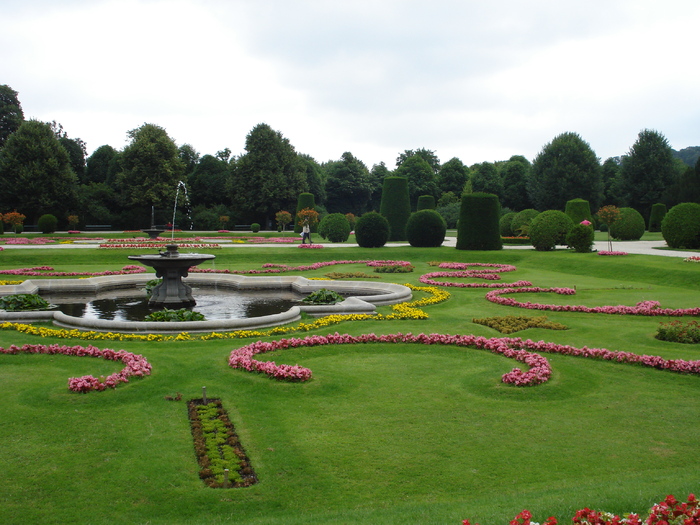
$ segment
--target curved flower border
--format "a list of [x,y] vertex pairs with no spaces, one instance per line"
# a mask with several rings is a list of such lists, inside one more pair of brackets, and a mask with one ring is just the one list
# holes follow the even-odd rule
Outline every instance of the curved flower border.
[[[473,278],[489,280],[500,280],[498,273],[509,272],[515,271],[517,269],[514,265],[487,263],[442,263],[437,266],[446,269],[461,270],[453,272],[431,272],[423,275],[418,279],[423,283],[437,286],[471,288],[504,288],[511,287],[532,286],[531,282],[523,280],[512,283],[495,283],[491,284],[483,283],[464,283],[434,280],[435,277],[468,278]],[[475,266],[478,269],[468,269]]]
[[128,383],[130,377],[142,377],[150,375],[152,367],[144,357],[124,350],[115,351],[110,349],[101,350],[91,345],[85,347],[77,345],[71,346],[54,344],[50,345],[38,345],[26,344],[22,346],[11,345],[7,348],[0,347],[0,354],[16,355],[21,353],[28,354],[42,354],[53,355],[57,354],[81,357],[96,357],[108,360],[119,361],[126,365],[122,370],[106,377],[98,379],[91,375],[84,376],[77,378],[69,378],[68,383],[69,390],[80,393],[86,393],[92,391],[102,391],[108,388],[114,388],[121,383]]
[[40,266],[36,267],[7,270],[0,270],[0,274],[5,275],[38,276],[98,276],[117,275],[136,274],[146,272],[146,268],[138,265],[125,265],[122,270],[114,271],[92,272],[66,272],[54,271],[54,268],[50,266]]

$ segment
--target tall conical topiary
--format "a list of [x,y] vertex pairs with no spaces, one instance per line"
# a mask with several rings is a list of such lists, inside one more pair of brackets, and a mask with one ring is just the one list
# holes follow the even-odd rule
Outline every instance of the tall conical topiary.
[[420,211],[426,209],[436,209],[435,197],[431,195],[422,195],[418,197],[417,206],[417,210],[415,211]]
[[665,204],[661,203],[657,203],[652,205],[649,219],[649,225],[648,230],[651,232],[661,232],[661,224],[667,212],[667,208]]
[[387,176],[384,180],[380,208],[380,213],[388,220],[390,227],[390,234],[389,241],[405,241],[406,237],[405,226],[411,214],[411,210],[408,183],[408,179],[403,177]]
[[499,229],[500,213],[500,203],[497,195],[486,193],[472,193],[462,195],[460,217],[458,226],[457,249],[464,250],[499,250],[503,247]]
[[567,201],[565,209],[565,213],[571,218],[574,224],[579,224],[583,221],[586,220],[593,223],[592,215],[591,214],[589,201],[578,198]]
[[[315,199],[313,193],[300,193],[298,197],[298,201],[296,211],[296,213],[306,208],[315,209]],[[294,231],[298,234],[302,232],[302,227],[300,224],[296,224],[297,222],[295,218],[295,226]],[[315,232],[315,227],[311,230]]]

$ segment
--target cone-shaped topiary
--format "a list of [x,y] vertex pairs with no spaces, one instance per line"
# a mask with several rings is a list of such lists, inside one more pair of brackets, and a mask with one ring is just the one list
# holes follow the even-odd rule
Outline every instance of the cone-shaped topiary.
[[405,227],[411,213],[411,209],[408,185],[408,179],[403,177],[387,176],[384,181],[380,206],[380,213],[388,220],[390,227],[390,234],[389,241],[406,241],[406,236]]
[[462,196],[456,249],[467,250],[502,250],[502,243],[499,226],[500,212],[500,203],[497,195],[486,193],[470,193]]
[[389,239],[390,231],[390,225],[386,217],[376,212],[367,212],[357,219],[355,226],[355,237],[357,242],[360,247],[368,248],[372,248],[384,246]]
[[[309,193],[299,193],[298,200],[296,209],[296,213],[306,208],[315,209],[315,199],[313,194]],[[302,225],[296,223],[299,222],[295,220],[295,225],[294,232],[298,234],[302,232]],[[314,227],[311,231],[316,231]]]
[[695,249],[700,248],[700,204],[696,203],[681,203],[671,208],[665,216],[661,224],[661,231],[664,238],[670,248],[676,248]]
[[567,201],[565,209],[565,213],[571,218],[574,224],[579,224],[583,221],[586,220],[593,223],[593,219],[591,214],[589,202],[584,199],[577,198]]
[[569,216],[558,210],[548,210],[539,214],[530,222],[529,231],[529,237],[534,248],[539,251],[549,251],[554,249],[557,244],[564,244],[567,235],[574,223]]
[[434,196],[430,195],[422,195],[418,197],[417,206],[417,211],[428,209],[435,209],[436,205]]
[[652,206],[649,221],[649,228],[648,228],[650,232],[660,232],[662,222],[667,212],[667,208],[665,204],[661,203],[657,203]]
[[37,224],[39,231],[45,234],[50,233],[54,233],[56,230],[58,222],[57,218],[51,214],[43,214],[38,220]]
[[434,210],[430,209],[425,209],[412,214],[407,222],[406,229],[407,239],[411,246],[418,247],[437,247],[441,246],[444,240],[446,231],[446,223],[442,216]]
[[620,218],[610,225],[610,234],[612,238],[620,240],[639,240],[645,232],[645,221],[641,214],[633,208],[626,207],[619,209],[620,213]]

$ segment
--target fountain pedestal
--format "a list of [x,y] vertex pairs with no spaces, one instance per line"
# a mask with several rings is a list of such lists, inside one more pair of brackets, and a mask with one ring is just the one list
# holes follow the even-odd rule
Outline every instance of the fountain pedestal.
[[166,250],[156,255],[146,255],[128,256],[129,259],[140,262],[155,269],[157,277],[162,278],[162,282],[152,290],[149,305],[167,307],[180,307],[194,306],[196,302],[193,297],[191,288],[182,281],[182,277],[187,277],[189,269],[215,257],[209,254],[180,254],[176,244],[166,245]]

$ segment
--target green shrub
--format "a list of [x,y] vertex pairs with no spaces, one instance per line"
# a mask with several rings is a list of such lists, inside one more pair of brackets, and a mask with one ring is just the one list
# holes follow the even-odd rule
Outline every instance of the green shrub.
[[355,227],[355,235],[358,246],[366,248],[372,248],[384,246],[389,239],[390,231],[390,226],[388,220],[382,214],[375,212],[367,212],[357,219]]
[[497,195],[486,193],[472,193],[462,195],[457,241],[457,249],[466,250],[499,250],[503,247],[499,230],[500,210],[500,203]]
[[499,229],[501,237],[511,237],[516,236],[511,227],[513,219],[517,214],[514,212],[509,212],[502,216],[499,221]]
[[408,180],[404,177],[386,176],[384,181],[380,206],[380,213],[388,220],[390,227],[390,241],[406,241],[406,224],[411,214],[411,209],[408,185]]
[[565,212],[572,220],[574,224],[578,224],[585,220],[586,220],[592,223],[593,219],[591,214],[589,202],[584,199],[577,198],[567,201],[565,208]]
[[431,195],[422,195],[418,197],[417,206],[417,212],[425,209],[429,209],[434,210],[436,207],[435,198]]
[[38,230],[45,234],[52,233],[56,232],[58,222],[57,218],[51,214],[43,214],[38,220],[37,224]]
[[153,312],[145,317],[145,321],[152,322],[177,322],[200,321],[205,320],[205,316],[199,312],[194,311],[183,308],[178,310],[164,309]]
[[612,238],[619,240],[639,240],[644,234],[646,226],[644,219],[638,211],[632,208],[620,208],[620,218],[610,225],[610,234]]
[[254,233],[258,233],[260,230],[260,224],[258,223],[252,223],[251,226],[251,231]]
[[[313,193],[300,193],[298,197],[297,207],[295,213],[297,213],[306,208],[315,209],[315,199]],[[294,230],[295,233],[300,234],[302,231],[302,225],[297,222],[296,216],[294,222],[295,223]],[[315,227],[311,227],[312,233],[317,231]]]
[[690,321],[686,324],[679,320],[667,322],[662,322],[657,330],[656,338],[660,340],[681,343],[692,344],[696,344],[700,343],[700,323],[697,321]]
[[17,294],[0,297],[0,309],[3,309],[7,311],[18,311],[41,310],[49,309],[50,304],[40,296],[35,294]]
[[661,224],[661,231],[664,238],[669,247],[674,248],[696,249],[700,247],[700,204],[696,203],[681,203],[671,208],[665,216]]
[[341,295],[334,291],[323,288],[314,292],[313,292],[303,299],[302,298],[302,302],[306,303],[315,304],[334,304],[338,302],[342,302],[344,299]]
[[411,273],[416,268],[412,265],[407,266],[399,264],[390,264],[388,265],[378,266],[374,268],[374,273],[387,273],[391,274],[402,273]]
[[514,235],[528,235],[529,226],[533,218],[537,216],[540,212],[534,209],[526,209],[517,213],[513,218],[511,224],[511,229]]
[[554,249],[556,245],[565,243],[566,237],[569,231],[573,226],[573,222],[569,216],[558,210],[548,210],[537,215],[531,222],[529,228],[529,234],[531,242],[534,248],[539,251],[549,251]]
[[334,213],[325,216],[320,222],[318,228],[318,233],[322,238],[327,239],[333,243],[345,242],[349,237],[351,229],[350,224],[346,216],[340,213]]
[[566,237],[566,242],[569,247],[573,248],[576,252],[583,253],[587,253],[591,251],[594,240],[594,231],[592,226],[577,223],[571,228]]
[[649,228],[648,228],[650,232],[661,232],[661,224],[667,212],[666,204],[661,203],[657,203],[652,206],[649,219]]
[[411,246],[416,247],[437,247],[441,246],[444,240],[446,232],[446,222],[438,212],[432,209],[424,209],[412,214],[409,218],[406,227],[406,233],[407,239]]
[[436,210],[443,218],[445,221],[448,229],[455,229],[457,226],[460,210],[460,203],[459,201],[437,208]]

